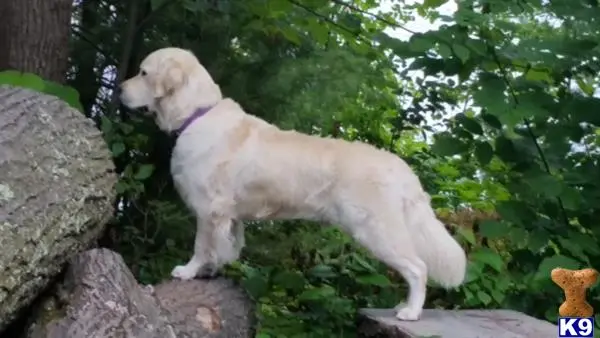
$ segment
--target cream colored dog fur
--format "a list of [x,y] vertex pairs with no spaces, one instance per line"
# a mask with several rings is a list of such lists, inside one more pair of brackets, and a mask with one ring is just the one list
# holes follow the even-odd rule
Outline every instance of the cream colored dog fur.
[[368,249],[375,256],[402,275],[409,285],[407,302],[397,307],[397,318],[404,320],[419,320],[424,303],[428,276],[446,288],[461,285],[465,276],[466,260],[464,251],[436,217],[430,205],[430,197],[422,188],[419,180],[406,163],[397,156],[364,143],[317,137],[281,129],[245,112],[234,100],[223,97],[219,87],[191,52],[177,48],[164,48],[151,53],[141,63],[139,74],[121,84],[121,102],[131,108],[147,107],[162,130],[170,132],[179,128],[196,109],[212,107],[206,114],[193,122],[178,138],[172,154],[171,171],[178,192],[197,218],[194,254],[187,264],[175,267],[172,276],[186,281],[199,275],[211,276],[222,266],[237,259],[244,244],[244,220],[302,219],[337,225]]

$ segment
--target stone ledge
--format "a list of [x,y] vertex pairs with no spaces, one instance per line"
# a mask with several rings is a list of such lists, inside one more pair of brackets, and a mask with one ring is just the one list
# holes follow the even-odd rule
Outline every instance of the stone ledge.
[[531,338],[556,337],[558,332],[557,326],[545,321],[537,319],[519,312],[508,310],[446,310],[428,309],[424,310],[421,320],[413,322],[403,322],[396,319],[394,309],[360,309],[358,319],[358,336],[365,338]]

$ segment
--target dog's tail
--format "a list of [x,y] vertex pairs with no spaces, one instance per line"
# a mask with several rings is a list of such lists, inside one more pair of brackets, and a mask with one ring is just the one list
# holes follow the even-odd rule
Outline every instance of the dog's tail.
[[444,226],[437,218],[433,210],[430,206],[428,197],[424,200],[418,201],[406,206],[405,212],[408,229],[415,248],[419,257],[426,263],[429,277],[443,287],[448,288],[453,288],[462,284],[465,278],[467,261],[465,252]]

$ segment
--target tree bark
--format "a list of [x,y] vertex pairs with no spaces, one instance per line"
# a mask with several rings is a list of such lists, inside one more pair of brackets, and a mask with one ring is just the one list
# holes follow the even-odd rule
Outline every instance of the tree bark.
[[204,280],[195,279],[190,281],[168,280],[156,286],[143,286],[138,283],[120,255],[107,249],[93,249],[77,255],[71,262],[63,282],[58,285],[55,292],[40,306],[24,336],[28,338],[177,338],[246,338],[254,336],[253,325],[254,306],[242,290],[231,281],[223,278]]
[[55,97],[20,88],[0,87],[0,331],[13,321],[60,272],[71,257],[94,244],[113,215],[114,188],[117,179],[109,150],[101,134],[90,120]]
[[0,70],[14,69],[19,71],[35,73],[45,79],[61,83],[65,82],[68,63],[71,13],[72,9],[72,0],[1,0],[0,5],[0,51]]

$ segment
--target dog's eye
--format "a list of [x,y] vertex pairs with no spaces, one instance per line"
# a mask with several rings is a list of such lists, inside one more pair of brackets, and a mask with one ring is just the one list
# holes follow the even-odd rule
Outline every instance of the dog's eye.
[[146,76],[147,74],[145,70],[141,70],[140,72],[141,76]]

